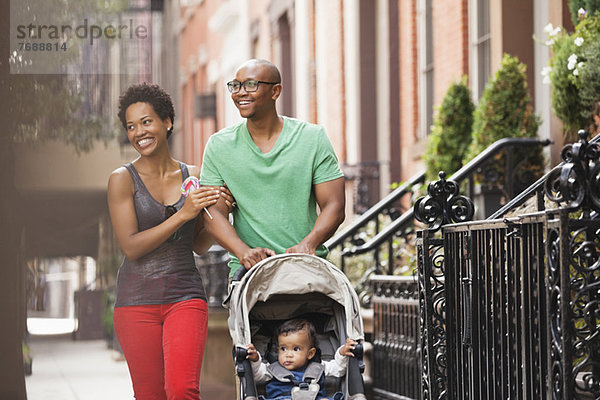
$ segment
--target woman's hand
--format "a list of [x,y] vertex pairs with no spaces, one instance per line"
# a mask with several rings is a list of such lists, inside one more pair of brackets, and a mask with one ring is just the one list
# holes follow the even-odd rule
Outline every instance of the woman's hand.
[[221,193],[221,195],[224,199],[228,209],[228,213],[231,213],[236,205],[235,199],[234,198],[232,194],[226,185],[220,187]]
[[198,216],[202,209],[206,208],[216,203],[221,195],[220,191],[217,187],[207,186],[203,186],[198,189],[191,191],[188,195],[183,206],[179,212],[182,218],[186,220],[190,220]]

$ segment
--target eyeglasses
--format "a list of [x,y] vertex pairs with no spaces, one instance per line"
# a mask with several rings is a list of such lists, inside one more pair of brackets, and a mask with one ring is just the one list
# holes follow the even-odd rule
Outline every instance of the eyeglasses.
[[[169,218],[174,215],[177,211],[176,207],[173,205],[167,205],[165,208],[165,220]],[[167,242],[170,242],[178,240],[181,236],[181,232],[178,228],[167,240]]]
[[231,81],[227,83],[227,87],[230,93],[238,93],[243,85],[245,92],[256,92],[260,83],[265,84],[271,84],[273,85],[281,83],[279,82],[270,82],[250,79],[243,82],[240,82],[236,80]]

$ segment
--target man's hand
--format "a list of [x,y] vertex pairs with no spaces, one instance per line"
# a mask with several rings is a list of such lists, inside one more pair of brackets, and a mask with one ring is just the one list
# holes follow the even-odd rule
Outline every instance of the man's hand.
[[316,255],[316,248],[303,242],[300,242],[300,243],[287,249],[286,248],[285,254],[292,253],[300,253],[307,254]]
[[271,249],[257,247],[259,248],[250,248],[244,252],[241,256],[238,257],[241,265],[248,270],[249,269],[259,262],[271,256],[276,255],[275,251]]

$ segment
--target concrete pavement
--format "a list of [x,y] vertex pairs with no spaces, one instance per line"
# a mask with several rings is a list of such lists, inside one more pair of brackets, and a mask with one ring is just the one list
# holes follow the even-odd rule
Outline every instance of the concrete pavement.
[[[33,358],[33,372],[31,376],[26,377],[26,384],[28,400],[128,400],[133,399],[133,392],[126,363],[118,352],[108,348],[104,340],[89,340],[73,341],[70,333],[61,335],[30,335],[29,344]],[[201,391],[203,400],[235,400],[235,389],[229,385],[212,381],[209,376],[202,380]],[[229,358],[228,354],[223,355]]]
[[133,394],[126,362],[119,357],[119,353],[108,348],[104,340],[74,341],[69,333],[62,335],[48,335],[30,336],[29,344],[33,358],[32,368],[33,372],[31,376],[26,377],[26,384],[28,400],[102,400],[111,399],[118,400],[133,399]]

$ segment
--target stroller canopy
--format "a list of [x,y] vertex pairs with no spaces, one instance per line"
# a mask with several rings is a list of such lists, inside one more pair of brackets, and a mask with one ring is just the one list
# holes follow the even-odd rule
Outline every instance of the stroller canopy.
[[360,313],[360,305],[356,293],[344,273],[328,261],[316,256],[303,254],[282,254],[265,259],[249,270],[239,282],[232,282],[229,307],[230,311],[228,323],[231,336],[236,346],[245,347],[251,342],[250,313],[257,303],[266,302],[274,297],[283,296],[287,300],[270,311],[272,315],[281,318],[294,308],[294,295],[307,295],[315,303],[307,305],[314,311],[319,311],[319,307],[324,304],[323,300],[331,299],[342,307],[345,318],[345,333],[354,340],[364,340],[362,319]]

